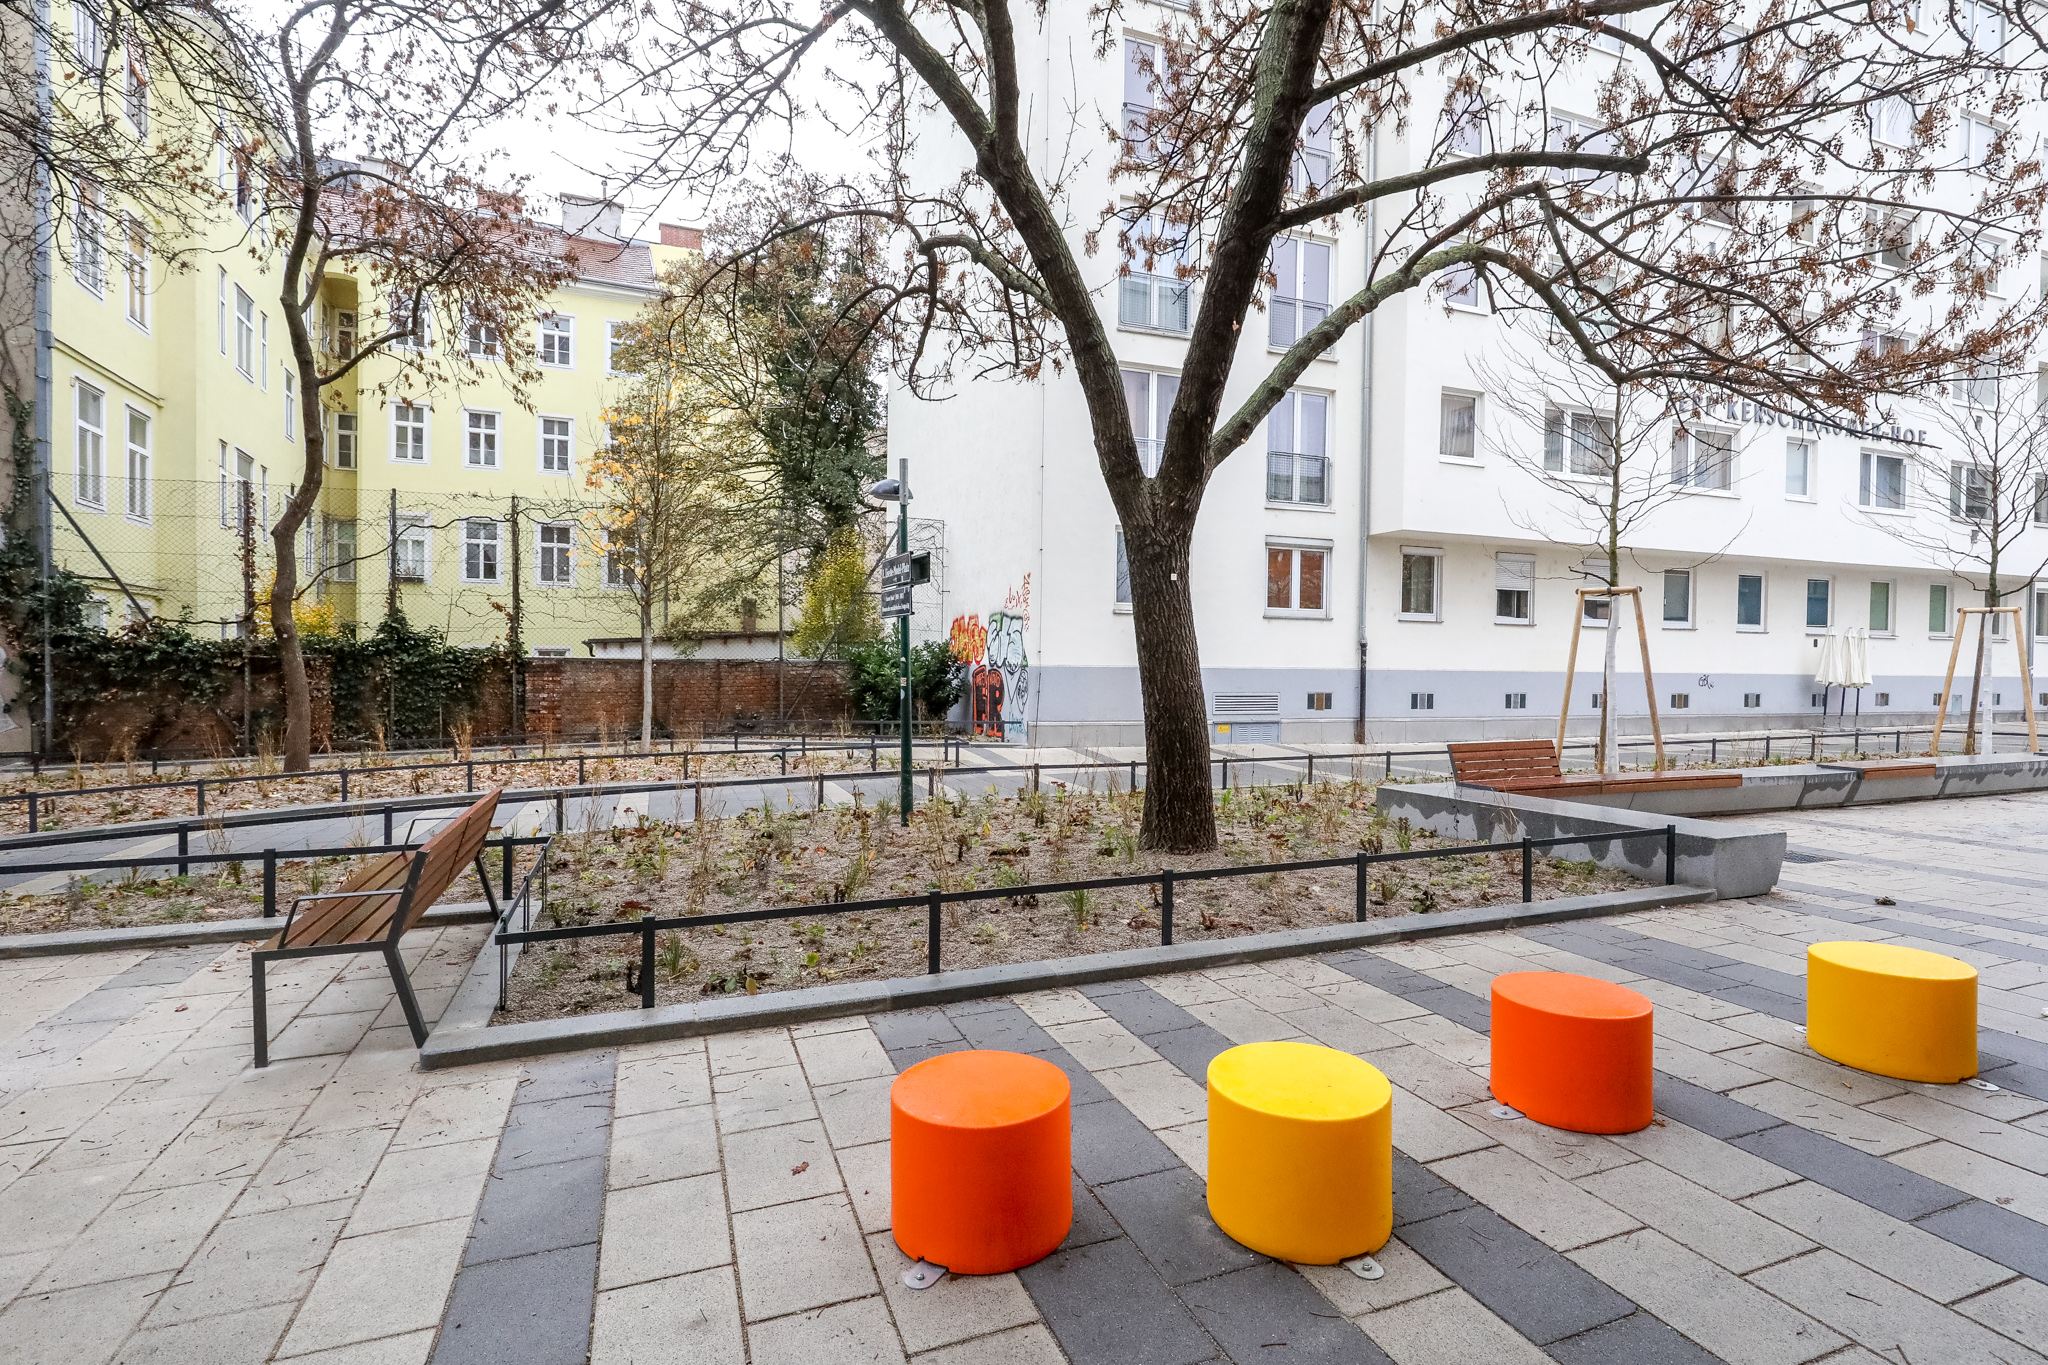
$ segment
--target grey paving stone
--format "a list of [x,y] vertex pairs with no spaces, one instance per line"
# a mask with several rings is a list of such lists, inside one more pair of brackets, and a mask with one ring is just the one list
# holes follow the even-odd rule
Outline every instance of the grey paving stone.
[[1411,992],[1405,998],[1481,1034],[1490,1034],[1490,1000],[1452,986],[1439,984],[1436,988]]
[[1062,1250],[1113,1239],[1123,1235],[1122,1229],[1077,1174],[1072,1180],[1073,1222],[1068,1235],[1061,1244]]
[[537,1060],[527,1064],[513,1099],[514,1105],[610,1092],[614,1083],[617,1053],[607,1050],[571,1054]]
[[1169,1285],[1180,1286],[1255,1264],[1264,1258],[1228,1237],[1209,1216],[1204,1182],[1191,1171],[1178,1167],[1104,1186],[1097,1190],[1103,1204]]
[[1163,1057],[1192,1079],[1205,1085],[1209,1063],[1218,1055],[1233,1046],[1229,1039],[1213,1028],[1197,1021],[1190,1027],[1146,1036],[1145,1041]]
[[1267,1261],[1205,1281],[1182,1291],[1187,1304],[1236,1365],[1321,1365],[1340,1361],[1348,1365],[1393,1365],[1392,1359],[1357,1326],[1332,1311],[1330,1303],[1294,1270],[1275,1262]]
[[1803,1024],[1805,1019],[1805,1006],[1803,996],[1790,996],[1755,985],[1740,984],[1714,993],[1718,998],[1742,1005],[1749,1009],[1791,1022]]
[[2048,1069],[2014,1063],[1980,1070],[1979,1077],[2036,1099],[2048,1100]]
[[1929,1213],[1961,1203],[1967,1198],[1961,1191],[1821,1135],[1787,1124],[1731,1139],[1733,1145],[1902,1220],[1912,1221]]
[[464,1256],[465,1266],[597,1242],[604,1197],[605,1163],[603,1157],[588,1157],[566,1162],[517,1168],[495,1174],[486,1183]]
[[1393,1155],[1394,1214],[1396,1228],[1472,1206],[1470,1195],[1397,1150]]
[[1200,1021],[1186,1010],[1138,982],[1139,988],[1105,995],[1096,995],[1084,988],[1084,992],[1107,1014],[1132,1032],[1150,1041],[1153,1034],[1166,1033],[1198,1025]]
[[1622,954],[1596,948],[1581,954],[1613,965],[1626,966],[1648,977],[1707,995],[1717,995],[1731,987],[1729,981],[1707,969],[1662,959],[1648,953]]
[[2048,1231],[2035,1221],[1984,1200],[1973,1199],[1916,1219],[1914,1225],[1947,1241],[2037,1280],[2048,1282]]
[[1047,1325],[1074,1365],[1192,1365],[1215,1358],[1216,1347],[1179,1299],[1174,1296],[1133,1243],[1121,1238],[1056,1253],[1018,1273]]
[[1655,1078],[1654,1107],[1657,1113],[1713,1137],[1726,1141],[1765,1131],[1783,1124],[1777,1117],[1667,1073],[1659,1072]]
[[1637,1312],[1636,1304],[1490,1210],[1473,1206],[1400,1227],[1403,1241],[1483,1305],[1540,1346]]
[[1070,1105],[1077,1107],[1115,1099],[1112,1095],[1092,1073],[1063,1049],[1056,1049],[1040,1055],[1066,1073],[1070,1083]]
[[608,1142],[611,1113],[610,1095],[595,1093],[515,1105],[510,1110],[494,1164],[495,1172],[603,1155]]
[[1091,1185],[1098,1186],[1156,1172],[1183,1168],[1178,1156],[1119,1103],[1110,1100],[1073,1106],[1072,1157],[1074,1169]]
[[1365,951],[1330,955],[1326,960],[1339,971],[1391,993],[1404,996],[1439,988],[1444,984],[1432,977]]
[[1003,1050],[1034,1054],[1047,1052],[1058,1048],[1057,1041],[1019,1007],[1008,1001],[997,1001],[1000,1008],[980,1009],[969,1012],[947,1012],[967,1044],[975,1048]]
[[869,1022],[885,1048],[893,1053],[896,1049],[947,1043],[958,1045],[963,1041],[963,1036],[954,1020],[939,1008],[921,1008],[880,1013],[869,1016]]
[[1707,1351],[1649,1313],[1641,1311],[1549,1345],[1548,1352],[1561,1365],[1719,1365],[1721,1358]]
[[457,1278],[431,1365],[504,1365],[505,1361],[582,1362],[587,1354],[594,1301],[597,1248],[594,1243],[466,1268]]
[[967,1049],[972,1046],[963,1039],[948,1042],[932,1043],[907,1047],[889,1047],[885,1045],[885,1050],[891,1063],[899,1073],[918,1063],[940,1055]]

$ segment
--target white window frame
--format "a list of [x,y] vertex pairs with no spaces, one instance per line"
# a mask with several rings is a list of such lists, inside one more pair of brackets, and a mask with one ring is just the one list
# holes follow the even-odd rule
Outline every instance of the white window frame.
[[[502,467],[502,445],[503,425],[502,414],[498,410],[465,409],[464,414],[464,468],[495,471]],[[489,458],[479,458],[480,452]]]
[[[105,447],[108,399],[106,390],[80,379],[74,379],[74,498],[80,505],[101,511],[105,511]],[[86,414],[88,395],[97,409],[95,417],[89,421]]]
[[353,583],[357,578],[356,558],[359,553],[359,525],[353,518],[326,518],[322,526],[322,574],[328,581]]
[[[152,519],[152,453],[154,428],[152,414],[132,405],[125,405],[124,422],[125,480],[125,513],[128,519],[139,524],[148,524]],[[136,419],[142,423],[141,442],[136,441]]]
[[607,590],[632,591],[636,588],[638,553],[633,546],[622,541],[619,532],[613,529],[606,529],[604,543],[604,585]]
[[[575,423],[572,417],[554,414],[538,414],[536,426],[537,445],[536,454],[538,472],[544,475],[566,476],[573,472],[575,455]],[[550,464],[550,446],[558,441],[562,460],[559,468]],[[562,423],[563,430],[559,436],[551,435],[547,427],[550,422]]]
[[125,216],[126,247],[124,273],[126,285],[126,320],[145,334],[150,331],[150,264],[147,232],[139,217],[130,214]]
[[606,365],[608,375],[617,376],[629,374],[630,371],[620,369],[617,362],[621,349],[630,344],[631,339],[628,334],[632,325],[629,321],[611,320],[606,323]]
[[[1786,441],[1786,463],[1784,496],[1789,500],[1811,503],[1817,502],[1815,473],[1817,445],[1811,438],[1789,437]],[[1801,492],[1792,491],[1793,452],[1800,451],[1803,458],[1801,473]]]
[[[1895,638],[1897,633],[1898,599],[1898,582],[1893,579],[1876,579],[1871,581],[1866,599],[1866,622],[1870,636],[1876,638]],[[1872,619],[1879,587],[1884,588],[1886,607],[1886,621],[1881,629]]]
[[[1807,634],[1824,634],[1833,627],[1834,615],[1833,578],[1825,575],[1807,575],[1803,581],[1801,620]],[[1825,620],[1816,626],[1811,620],[1812,588],[1815,583],[1824,585],[1826,606]]]
[[[1678,424],[1673,431],[1669,476],[1670,485],[1695,494],[1733,494],[1735,481],[1736,433],[1728,429],[1707,425],[1692,427]],[[1717,445],[1704,438],[1715,438],[1727,444]],[[1702,449],[1713,453],[1703,458]]]
[[[1736,591],[1734,617],[1736,631],[1740,633],[1769,633],[1769,582],[1767,573],[1760,572],[1739,572],[1736,576]],[[1744,580],[1754,580],[1758,584],[1757,595],[1758,621],[1751,623],[1742,622],[1741,590]]]
[[1131,253],[1118,284],[1118,324],[1121,329],[1185,337],[1192,327],[1192,281],[1179,275],[1179,268],[1186,264],[1186,231],[1172,229],[1158,216],[1147,215],[1126,221],[1120,233],[1120,247]]
[[71,7],[72,33],[72,58],[84,74],[96,74],[104,62],[106,54],[106,33],[104,21],[90,0],[73,0]]
[[[1164,430],[1178,392],[1180,377],[1179,372],[1126,366],[1120,371],[1142,469],[1148,479],[1156,474],[1163,456]],[[1143,397],[1136,391],[1142,381]]]
[[464,348],[467,356],[477,359],[498,359],[500,352],[500,339],[496,327],[488,322],[468,318],[464,328]]
[[1917,117],[1910,102],[1901,95],[1887,95],[1879,98],[1870,108],[1871,138],[1880,145],[1901,149],[1908,148]]
[[[1268,303],[1267,345],[1270,351],[1283,351],[1295,344],[1301,337],[1329,315],[1336,272],[1336,245],[1332,240],[1306,235],[1286,235],[1275,238],[1269,250],[1268,267],[1275,280]],[[1314,280],[1311,262],[1322,261],[1321,281]],[[1318,287],[1322,297],[1314,297]]]
[[[1330,571],[1335,548],[1332,541],[1270,536],[1265,538],[1262,560],[1262,586],[1270,588],[1270,553],[1275,550],[1285,550],[1291,553],[1291,574],[1290,601],[1296,604],[1288,607],[1273,607],[1267,595],[1264,615],[1269,618],[1298,619],[1328,619],[1331,614],[1332,581]],[[1307,608],[1300,606],[1303,556],[1310,554],[1321,555],[1323,564],[1322,603],[1319,607]]]
[[260,389],[268,391],[268,319],[266,310],[258,313],[258,354],[257,379]]
[[[1330,509],[1332,504],[1332,463],[1329,450],[1334,395],[1318,390],[1291,389],[1276,403],[1264,424],[1266,439],[1265,498],[1269,506],[1290,509]],[[1300,448],[1310,443],[1304,436],[1306,412],[1318,405],[1322,412],[1321,450],[1312,451]],[[1309,470],[1317,460],[1321,465],[1321,498],[1310,498],[1303,493],[1310,483]],[[1276,495],[1276,462],[1285,460],[1287,488],[1284,495]]]
[[87,182],[80,185],[75,200],[72,229],[73,275],[78,283],[97,298],[104,298],[106,285],[105,210],[99,187],[95,183]]
[[2048,638],[2048,587],[2037,584],[2029,591],[2031,632],[2035,639]]
[[1484,155],[1491,143],[1487,114],[1488,108],[1484,91],[1452,91],[1447,99],[1444,112],[1444,146],[1447,157],[1466,157]]
[[229,330],[228,275],[225,267],[221,266],[217,268],[217,341],[220,354],[226,356],[229,352]]
[[1131,613],[1131,579],[1126,540],[1122,526],[1114,527],[1114,554],[1112,604],[1113,611],[1125,614]]
[[[1908,483],[1909,471],[1906,457],[1888,452],[1866,448],[1859,453],[1858,507],[1865,511],[1885,515],[1908,515]],[[1886,504],[1875,500],[1879,490],[1877,475],[1881,462],[1890,462],[1898,467],[1897,504]]]
[[575,321],[573,315],[557,312],[542,313],[538,319],[536,357],[541,366],[552,369],[571,369],[574,365],[574,343]]
[[282,370],[282,385],[284,405],[284,436],[287,442],[296,441],[297,419],[297,376],[294,369],[288,366]]
[[[535,527],[535,584],[543,588],[573,588],[575,584],[575,534],[573,522],[539,522]],[[550,568],[554,561],[559,561],[560,573],[551,575]],[[550,535],[562,537],[560,544],[550,544]]]
[[[1659,621],[1662,628],[1668,630],[1690,630],[1696,627],[1696,575],[1692,568],[1670,568],[1662,571],[1660,577]],[[1682,618],[1672,618],[1669,614],[1671,604],[1670,597],[1673,581],[1682,578],[1684,585],[1684,614]]]
[[433,562],[433,533],[426,517],[420,514],[401,512],[398,517],[398,535],[392,551],[394,561],[392,573],[400,582],[430,582]]
[[[1495,625],[1534,626],[1534,589],[1536,557],[1532,554],[1517,552],[1495,552],[1495,598],[1494,621]],[[1521,616],[1503,615],[1501,594],[1518,592],[1523,595],[1525,611]]]
[[[1479,464],[1479,436],[1482,395],[1474,392],[1445,388],[1440,391],[1438,457],[1443,462],[1464,465]],[[1451,444],[1450,415],[1451,404],[1455,401],[1467,405],[1470,413],[1469,429],[1465,432],[1466,442],[1471,452],[1465,455],[1454,454],[1447,448]]]
[[1991,520],[1995,510],[1991,474],[1973,461],[1964,459],[1950,461],[1948,488],[1948,515],[1952,521],[1967,523],[1981,523]]
[[234,346],[233,357],[237,371],[246,379],[254,381],[256,341],[255,300],[237,283],[234,287]]
[[[389,462],[423,467],[430,463],[431,407],[425,404],[397,400],[392,403],[390,427],[391,440]],[[400,440],[401,428],[416,429],[418,457],[413,458],[400,453],[413,443]],[[407,420],[406,414],[416,414],[416,420]]]
[[353,470],[359,466],[359,422],[357,413],[338,410],[334,415],[334,423],[332,448],[333,462],[336,468]]
[[1334,142],[1337,122],[1334,101],[1327,100],[1310,108],[1304,116],[1297,146],[1290,162],[1289,187],[1293,192],[1306,194],[1320,191],[1330,183],[1334,164]]
[[[1444,619],[1443,610],[1444,579],[1443,574],[1444,550],[1440,547],[1429,547],[1404,545],[1399,548],[1400,560],[1396,583],[1396,620],[1411,622],[1440,622]],[[1430,609],[1426,611],[1410,611],[1407,606],[1408,563],[1410,559],[1430,561]]]
[[[1540,463],[1545,472],[1569,479],[1606,479],[1613,463],[1619,459],[1618,437],[1612,420],[1583,409],[1552,406],[1547,408],[1540,436],[1542,443]],[[1604,439],[1605,462],[1601,457]],[[1557,440],[1553,449],[1553,433]]]
[[1155,39],[1126,33],[1122,41],[1122,69],[1123,91],[1120,128],[1126,153],[1134,159],[1142,161],[1149,155],[1154,134],[1149,125],[1150,115],[1157,109],[1157,89],[1170,79],[1163,45]]
[[[1948,582],[1937,581],[1929,584],[1928,617],[1928,638],[1945,640],[1954,638],[1955,605],[1953,585]],[[1935,626],[1935,596],[1938,592],[1940,599],[1940,626]]]

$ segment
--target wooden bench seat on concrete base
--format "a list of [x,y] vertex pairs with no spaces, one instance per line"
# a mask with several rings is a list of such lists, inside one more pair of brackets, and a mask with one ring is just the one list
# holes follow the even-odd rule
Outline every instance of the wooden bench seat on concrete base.
[[[264,973],[269,962],[282,959],[362,953],[382,953],[415,1045],[425,1045],[427,1031],[400,953],[401,938],[446,891],[465,866],[474,864],[494,916],[498,910],[481,854],[491,831],[501,789],[493,789],[414,849],[401,849],[375,856],[335,891],[294,898],[282,930],[251,955],[255,1067],[266,1067],[270,1056]],[[302,916],[301,906],[313,907]]]
[[1931,757],[1867,761],[1832,761],[1819,764],[1820,768],[1855,772],[1863,778],[1876,780],[1914,778],[1931,778],[1938,775],[1937,762]]
[[1570,798],[1649,791],[1674,791],[1737,787],[1743,783],[1741,773],[1729,771],[1656,771],[1643,773],[1566,775],[1562,770],[1558,750],[1549,739],[1460,742],[1448,745],[1453,777],[1459,784],[1499,791]]

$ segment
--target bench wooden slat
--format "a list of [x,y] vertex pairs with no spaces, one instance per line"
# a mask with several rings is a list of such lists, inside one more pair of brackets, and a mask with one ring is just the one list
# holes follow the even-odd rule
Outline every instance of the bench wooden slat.
[[494,788],[435,832],[417,850],[384,853],[353,873],[337,890],[367,892],[404,891],[417,863],[418,874],[409,893],[398,895],[367,895],[318,901],[264,946],[274,948],[368,942],[392,933],[395,925],[398,936],[412,928],[427,907],[433,905],[465,868],[478,857],[488,839],[501,789]]

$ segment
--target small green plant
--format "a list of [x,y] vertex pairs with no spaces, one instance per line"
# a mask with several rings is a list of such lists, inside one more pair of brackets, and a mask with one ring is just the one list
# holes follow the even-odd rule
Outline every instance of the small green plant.
[[1085,887],[1079,887],[1061,894],[1076,930],[1085,931],[1090,927],[1092,919],[1092,895]]

